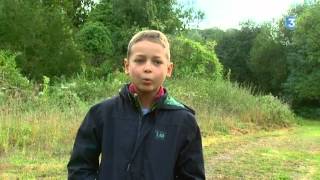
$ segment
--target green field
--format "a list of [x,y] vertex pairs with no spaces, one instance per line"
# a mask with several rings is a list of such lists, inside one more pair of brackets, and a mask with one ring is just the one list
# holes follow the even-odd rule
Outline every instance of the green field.
[[287,129],[278,130],[269,132],[260,132],[253,134],[238,136],[230,136],[214,137],[205,149],[206,161],[206,170],[208,179],[320,179],[320,122],[312,121],[300,120],[300,125]]
[[[242,135],[218,135],[204,138],[203,141],[205,153],[206,167],[206,172],[208,179],[320,179],[320,121],[303,120],[299,120],[297,125],[290,128],[266,132],[261,131],[254,133]],[[66,179],[66,164],[70,154],[63,149],[70,149],[71,145],[67,148],[62,148],[61,152],[57,151],[54,155],[40,149],[30,151],[27,149],[23,151],[10,152],[5,156],[0,156],[0,179]]]

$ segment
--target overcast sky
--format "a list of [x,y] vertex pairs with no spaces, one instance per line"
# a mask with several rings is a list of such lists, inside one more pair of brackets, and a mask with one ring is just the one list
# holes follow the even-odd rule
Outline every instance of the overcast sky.
[[217,27],[221,29],[238,28],[239,23],[245,21],[249,19],[255,22],[260,23],[266,21],[271,21],[274,19],[279,19],[282,15],[286,14],[287,10],[294,5],[303,3],[303,0],[178,0],[185,4],[194,6],[202,10],[205,14],[205,19],[200,23],[199,28],[206,28]]
[[[291,7],[298,4],[302,4],[303,2],[309,0],[176,0],[186,6],[190,6],[202,10],[205,14],[205,19],[199,23],[199,28],[203,29],[206,28],[217,27],[221,29],[235,28],[239,28],[239,23],[250,19],[257,23],[261,23],[266,21],[270,21],[281,18],[288,10]],[[99,2],[99,0],[94,0],[95,2]]]

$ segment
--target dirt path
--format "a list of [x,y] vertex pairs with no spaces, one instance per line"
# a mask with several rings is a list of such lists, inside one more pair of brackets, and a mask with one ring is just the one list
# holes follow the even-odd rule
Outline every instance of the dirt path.
[[236,136],[225,136],[206,139],[207,147],[205,147],[206,165],[206,170],[208,179],[293,179],[320,179],[320,121],[302,121],[303,125],[301,125],[288,129],[260,133],[235,137]]

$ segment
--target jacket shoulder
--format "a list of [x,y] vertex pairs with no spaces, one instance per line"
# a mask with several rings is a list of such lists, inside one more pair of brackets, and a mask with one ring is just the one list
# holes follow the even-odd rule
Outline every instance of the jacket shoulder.
[[168,95],[164,101],[164,107],[168,108],[169,109],[185,110],[189,112],[194,115],[195,115],[195,111],[191,108],[186,105],[180,101],[177,100],[173,97]]
[[115,96],[110,98],[109,98],[99,102],[90,107],[90,108],[89,112],[94,114],[98,113],[102,113],[108,111],[108,110],[112,110],[115,106],[117,104],[121,101],[120,100],[119,96]]

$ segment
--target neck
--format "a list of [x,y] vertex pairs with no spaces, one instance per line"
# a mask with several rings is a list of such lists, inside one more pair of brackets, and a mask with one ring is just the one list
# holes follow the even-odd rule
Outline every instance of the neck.
[[138,92],[138,97],[142,107],[145,108],[151,108],[151,107],[154,102],[156,94],[154,93],[146,93]]
[[138,91],[138,90],[134,84],[130,84],[129,87],[129,91],[134,94],[135,92],[138,96],[138,98],[140,103],[143,108],[150,108],[154,102],[154,101],[158,100],[161,96],[163,96],[165,92],[163,87],[162,86],[155,92],[144,92]]

